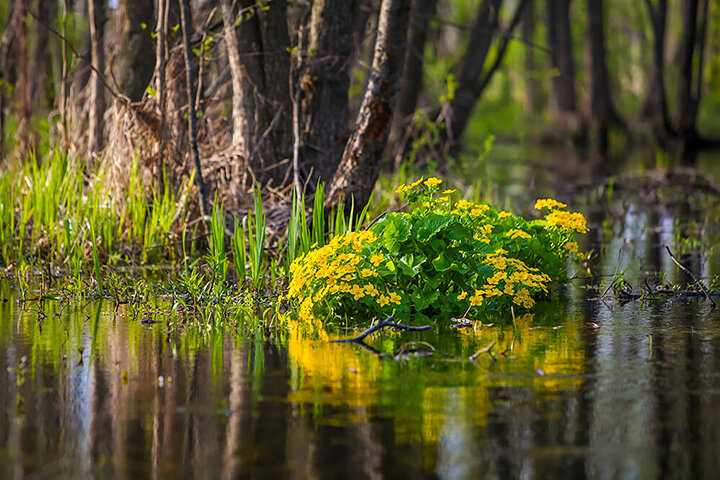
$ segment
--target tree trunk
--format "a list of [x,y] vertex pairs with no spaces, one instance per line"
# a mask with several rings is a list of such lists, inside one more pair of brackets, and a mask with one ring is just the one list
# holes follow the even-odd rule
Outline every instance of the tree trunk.
[[587,0],[588,40],[589,38],[590,59],[591,113],[598,130],[598,150],[602,153],[606,153],[608,147],[607,142],[609,125],[625,126],[613,103],[610,88],[610,80],[606,60],[604,25],[603,0]]
[[[105,1],[101,0],[89,0],[88,4],[91,38],[91,63],[96,72],[92,73],[90,84],[90,101],[88,146],[89,158],[88,157],[89,167],[93,167],[93,158],[100,154],[104,147],[104,129],[105,95],[104,88],[97,72],[104,73],[105,66],[104,45]],[[95,169],[89,168],[90,173]]]
[[696,133],[696,114],[695,101],[693,93],[693,82],[694,74],[693,64],[695,48],[697,41],[697,30],[698,0],[684,0],[682,4],[682,23],[683,27],[681,41],[679,49],[679,61],[677,85],[677,131],[683,137],[694,137]]
[[392,118],[405,52],[411,0],[383,0],[380,12],[377,37],[370,78],[352,135],[348,141],[339,166],[330,184],[326,203],[330,206],[336,206],[343,198],[347,199],[354,198],[356,208],[358,212],[368,201],[380,171],[381,156],[387,141],[387,136]]
[[37,0],[35,10],[37,17],[34,22],[33,27],[34,38],[33,45],[33,50],[31,56],[32,85],[31,90],[31,96],[33,104],[33,110],[37,112],[41,111],[46,112],[52,104],[52,98],[51,93],[48,87],[49,43],[49,33],[48,26],[54,27],[57,14],[57,9],[58,3],[54,1]]
[[552,90],[551,109],[562,117],[575,116],[577,112],[576,103],[575,76],[575,68],[572,49],[572,43],[570,27],[570,0],[547,0],[546,19],[547,40],[550,51],[550,65],[556,72],[552,78]]
[[396,166],[401,162],[406,146],[406,139],[418,101],[419,95],[422,88],[423,70],[423,58],[427,37],[429,21],[435,16],[437,0],[413,0],[411,14],[410,23],[401,84],[395,117],[392,124],[389,139],[389,153]]
[[116,76],[119,88],[122,93],[129,97],[131,101],[139,101],[145,93],[153,74],[155,61],[155,57],[150,53],[154,51],[154,46],[150,26],[153,25],[154,5],[154,0],[121,0],[122,30],[119,53],[115,63]]
[[[460,138],[464,132],[476,103],[502,63],[512,33],[520,22],[523,10],[530,0],[523,0],[518,3],[506,31],[500,33],[499,12],[502,0],[486,0],[480,7],[470,35],[470,42],[460,62],[460,72],[454,97],[444,105],[435,123],[445,123],[445,127],[442,131],[440,147],[443,159],[445,155],[455,156],[459,153],[461,145]],[[487,59],[493,39],[496,35],[500,37],[493,62],[486,66]]]
[[18,150],[22,156],[31,146],[34,141],[30,138],[32,134],[30,126],[30,121],[32,105],[31,98],[31,89],[29,73],[29,66],[27,46],[26,23],[28,0],[16,0],[14,17],[15,25],[15,33],[17,41],[17,77],[15,85],[15,90],[16,94],[19,98],[18,130],[17,134],[19,139]]
[[209,210],[201,166],[197,138],[197,117],[195,107],[195,100],[196,94],[194,76],[196,71],[192,57],[193,54],[190,43],[190,38],[192,34],[192,20],[189,0],[179,0],[182,30],[186,77],[187,106],[188,138],[191,148],[191,154],[196,171],[195,174],[196,185],[198,189],[198,205],[201,216],[205,222],[206,216]]
[[525,68],[525,88],[526,92],[525,99],[525,105],[526,111],[532,114],[539,114],[543,109],[542,86],[538,78],[538,67],[535,55],[535,2],[531,0],[524,10],[522,18],[521,31],[522,40],[524,44],[525,52],[524,66]]
[[670,123],[666,99],[664,75],[664,47],[666,30],[667,0],[658,0],[657,6],[653,6],[651,0],[644,0],[650,17],[653,32],[652,53],[652,63],[647,96],[640,116],[651,123],[655,135],[661,147],[667,149],[674,133]]
[[13,53],[16,46],[15,22],[16,4],[21,0],[14,0],[9,9],[0,43],[0,160],[4,161],[6,157],[5,134],[5,111],[7,103],[7,99],[6,95],[7,91],[6,85],[11,85],[15,83],[17,66],[14,62],[17,56]]
[[[269,172],[268,168],[291,155],[290,101],[287,86],[290,56],[286,49],[290,46],[286,20],[286,3],[282,1],[271,2],[268,12],[259,12],[254,0],[244,0],[240,1],[222,0],[225,36],[233,88],[233,131],[232,136],[234,152],[249,166],[259,180],[281,177],[279,168]],[[267,74],[279,76],[271,78]],[[273,50],[264,50],[264,46]]]
[[465,53],[460,61],[457,79],[457,86],[454,97],[444,105],[440,118],[445,122],[448,143],[450,147],[449,151],[456,150],[460,137],[466,126],[469,119],[476,100],[475,92],[485,64],[493,39],[499,29],[499,16],[502,0],[484,0],[480,6],[470,32],[469,42]]
[[331,178],[339,163],[349,134],[349,118],[348,91],[350,84],[351,57],[353,53],[353,2],[348,0],[316,0],[312,6],[308,39],[302,74],[300,81],[302,162],[308,172],[312,167],[314,179],[327,181]]

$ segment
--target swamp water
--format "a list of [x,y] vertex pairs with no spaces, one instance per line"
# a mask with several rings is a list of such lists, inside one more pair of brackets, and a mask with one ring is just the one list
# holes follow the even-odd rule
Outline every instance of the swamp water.
[[[558,298],[538,305],[533,315],[501,316],[476,332],[437,327],[425,332],[379,333],[366,340],[371,349],[303,337],[292,331],[279,333],[203,331],[175,326],[175,319],[156,314],[157,324],[144,324],[113,302],[78,304],[19,302],[20,294],[7,282],[0,282],[0,478],[444,478],[717,478],[720,473],[720,315],[704,297],[657,298],[640,301],[597,300],[611,281],[607,276],[599,289],[581,288],[590,280],[578,279]],[[665,252],[664,245],[677,245],[698,213],[653,206],[642,200],[615,201],[615,214],[588,214],[592,230],[585,246],[599,248],[594,272],[609,276],[622,271],[638,292],[648,272],[660,272],[673,282],[686,282]],[[706,278],[720,273],[718,255],[713,252],[686,257],[689,267]],[[337,328],[329,338],[345,338],[357,332]],[[718,222],[703,212],[705,225]],[[472,362],[468,358],[492,345]]]

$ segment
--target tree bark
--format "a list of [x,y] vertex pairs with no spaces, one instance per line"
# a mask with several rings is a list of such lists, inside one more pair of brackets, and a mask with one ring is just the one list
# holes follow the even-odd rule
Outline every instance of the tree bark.
[[153,39],[151,35],[154,15],[154,0],[121,0],[122,30],[119,54],[115,63],[116,76],[119,88],[122,93],[129,97],[131,101],[139,101],[143,96],[153,75],[155,63],[155,58],[151,53],[154,49]]
[[389,149],[390,157],[395,159],[395,166],[401,162],[406,146],[406,138],[415,112],[422,87],[423,71],[423,58],[427,37],[429,21],[436,15],[437,0],[413,0],[401,84],[395,117],[392,124],[389,139]]
[[547,0],[546,19],[546,26],[551,67],[557,71],[552,78],[552,97],[551,106],[553,110],[562,114],[576,114],[575,68],[572,50],[572,43],[570,27],[570,0]]
[[286,2],[278,0],[268,5],[269,10],[260,12],[254,0],[222,0],[225,36],[233,88],[233,129],[232,138],[234,151],[255,173],[255,177],[262,181],[269,178],[280,178],[281,170],[276,168],[269,172],[268,167],[290,156],[292,139],[290,98],[287,83],[289,72],[290,55],[287,51],[289,40],[286,19]]
[[5,111],[7,103],[7,85],[11,85],[15,83],[17,66],[15,62],[16,56],[13,52],[16,47],[15,20],[16,9],[17,3],[21,0],[15,0],[10,5],[2,36],[0,39],[0,160],[4,161],[6,157],[5,134]]
[[[93,158],[100,154],[104,147],[104,130],[105,94],[103,85],[97,73],[93,72],[90,81],[90,100],[88,150],[89,154],[89,172],[93,171]],[[97,72],[104,72],[105,67],[104,40],[105,7],[104,0],[89,0],[88,4],[91,38],[91,64]]]
[[326,203],[331,207],[335,206],[344,198],[354,198],[356,208],[359,212],[369,199],[380,171],[380,162],[382,153],[387,142],[387,136],[392,118],[405,51],[411,0],[383,0],[381,7],[378,25],[378,30],[370,78],[352,135],[348,141],[340,164],[330,184]]
[[47,111],[52,102],[51,92],[48,88],[49,42],[49,33],[48,26],[54,27],[57,14],[58,3],[54,1],[37,0],[35,10],[37,17],[34,22],[33,29],[34,38],[31,59],[32,82],[31,95],[34,112]]
[[339,164],[349,133],[349,116],[348,93],[350,82],[351,57],[353,53],[353,18],[354,2],[349,0],[315,0],[312,5],[307,46],[302,67],[303,71],[300,79],[302,163],[306,171],[313,170],[313,180],[329,181]]

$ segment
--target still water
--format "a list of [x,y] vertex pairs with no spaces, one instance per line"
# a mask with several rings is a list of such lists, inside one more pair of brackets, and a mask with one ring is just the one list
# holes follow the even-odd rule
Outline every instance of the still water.
[[[719,478],[720,469],[720,312],[702,297],[649,299],[622,303],[613,298],[597,299],[607,288],[608,276],[592,279],[604,283],[598,288],[583,288],[591,282],[580,273],[572,285],[528,316],[494,318],[475,331],[436,326],[428,332],[381,332],[367,339],[368,348],[307,337],[296,332],[201,332],[175,325],[172,318],[158,316],[160,323],[148,325],[110,303],[73,304],[22,302],[10,283],[0,281],[0,478],[223,478],[438,478],[447,479],[642,478]],[[598,249],[593,271],[597,276],[623,272],[638,293],[648,273],[678,283],[686,282],[665,252],[664,245],[688,245],[692,222],[718,224],[705,210],[647,203],[637,199],[611,203],[587,215],[593,228],[584,246]],[[709,249],[687,247],[683,262],[705,278],[720,273],[716,255]],[[351,337],[356,331],[337,328],[329,338]]]

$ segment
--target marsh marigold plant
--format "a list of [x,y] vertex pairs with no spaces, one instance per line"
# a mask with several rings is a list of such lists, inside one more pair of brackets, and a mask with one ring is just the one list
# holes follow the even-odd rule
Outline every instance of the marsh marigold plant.
[[539,199],[534,206],[545,213],[545,218],[528,221],[509,212],[501,211],[486,203],[475,203],[464,200],[452,201],[453,190],[440,190],[441,180],[433,177],[398,187],[395,193],[415,207],[409,212],[391,212],[368,228],[333,238],[328,244],[312,250],[292,264],[288,298],[298,303],[300,320],[309,322],[336,316],[362,319],[393,314],[404,319],[416,316],[458,317],[464,314],[477,317],[487,313],[507,311],[512,307],[517,311],[532,308],[538,298],[549,294],[550,282],[566,282],[567,258],[579,251],[574,235],[588,232],[583,214],[567,212],[567,205],[551,199]]

